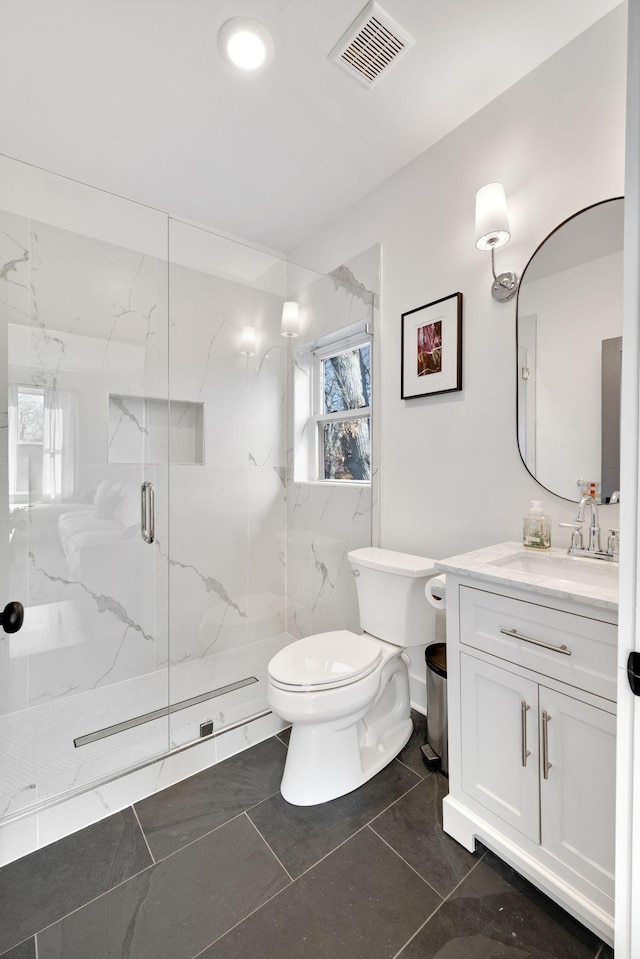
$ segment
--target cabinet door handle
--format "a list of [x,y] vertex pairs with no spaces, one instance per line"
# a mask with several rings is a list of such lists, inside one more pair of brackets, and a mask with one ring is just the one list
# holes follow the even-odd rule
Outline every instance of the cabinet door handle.
[[534,639],[521,634],[514,629],[507,629],[501,628],[500,633],[549,650],[560,653],[571,657],[572,653],[565,645],[559,646],[552,645],[539,640]]
[[521,703],[521,732],[522,754],[522,767],[526,767],[527,763],[527,759],[530,755],[530,751],[527,750],[527,736],[526,715],[530,707],[524,700]]
[[553,767],[548,758],[548,724],[552,717],[544,710],[542,713],[542,752],[543,774],[543,779],[548,780],[549,776],[548,777],[549,769]]

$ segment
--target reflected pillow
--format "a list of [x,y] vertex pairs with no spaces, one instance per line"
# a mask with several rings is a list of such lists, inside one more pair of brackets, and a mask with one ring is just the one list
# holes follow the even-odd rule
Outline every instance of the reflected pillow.
[[93,498],[93,502],[96,507],[99,506],[101,501],[113,487],[113,484],[105,480],[100,483],[96,489],[95,494]]
[[112,518],[114,513],[120,502],[120,493],[112,489],[105,493],[100,499],[95,508],[95,518],[101,520],[107,520]]

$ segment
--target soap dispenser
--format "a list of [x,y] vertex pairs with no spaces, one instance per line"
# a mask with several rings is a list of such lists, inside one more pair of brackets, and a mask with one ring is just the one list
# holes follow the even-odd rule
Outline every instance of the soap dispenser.
[[525,547],[538,549],[548,549],[551,545],[551,526],[549,518],[543,514],[542,505],[541,501],[537,500],[532,500],[530,512],[523,518],[523,544]]

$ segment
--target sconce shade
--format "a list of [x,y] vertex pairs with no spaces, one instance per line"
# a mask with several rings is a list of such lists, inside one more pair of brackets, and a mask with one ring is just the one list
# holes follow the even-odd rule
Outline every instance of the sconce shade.
[[244,326],[242,330],[240,346],[240,354],[242,355],[251,356],[256,354],[256,328],[252,326]]
[[286,301],[283,305],[281,327],[281,335],[285,337],[297,337],[299,334],[299,304],[294,301]]
[[506,244],[511,236],[504,187],[499,183],[490,183],[479,190],[476,195],[476,248],[485,251],[498,248]]

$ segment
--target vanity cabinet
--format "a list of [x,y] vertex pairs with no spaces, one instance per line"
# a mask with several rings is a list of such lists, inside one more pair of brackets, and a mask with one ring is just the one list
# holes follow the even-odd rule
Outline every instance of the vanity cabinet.
[[536,844],[540,844],[554,857],[613,899],[614,889],[615,753],[615,710],[603,702],[599,708],[491,664],[462,653],[461,658],[461,711],[462,785],[464,793]]
[[472,851],[480,840],[609,943],[613,941],[616,709],[617,611],[603,604],[573,601],[564,591],[555,598],[519,587],[485,582],[447,569],[447,617],[450,790],[443,809],[444,830]]

